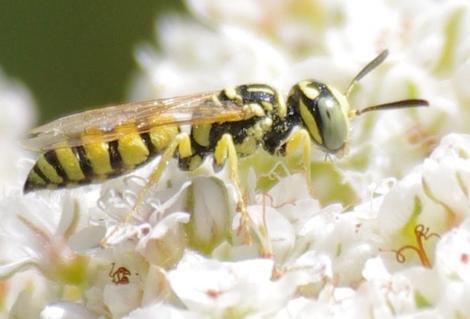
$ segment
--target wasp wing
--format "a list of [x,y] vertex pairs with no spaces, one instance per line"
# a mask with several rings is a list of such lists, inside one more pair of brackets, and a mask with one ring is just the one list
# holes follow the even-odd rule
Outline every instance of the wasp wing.
[[66,146],[71,147],[96,142],[105,142],[115,140],[132,132],[144,133],[155,127],[167,125],[200,124],[205,124],[217,122],[237,121],[250,118],[254,115],[241,105],[229,100],[220,101],[217,97],[219,91],[214,91],[172,98],[167,98],[136,102],[96,109],[70,115],[56,120],[31,130],[28,137],[23,141],[23,146],[31,150],[44,152],[48,150]]

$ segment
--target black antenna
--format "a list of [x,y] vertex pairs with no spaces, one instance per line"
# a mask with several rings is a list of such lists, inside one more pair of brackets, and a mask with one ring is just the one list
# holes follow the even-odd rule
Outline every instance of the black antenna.
[[[349,116],[351,118],[362,114],[367,112],[385,110],[406,108],[417,107],[425,107],[429,106],[428,101],[421,99],[406,99],[408,100],[403,100],[372,106],[367,107],[359,110],[354,110],[350,111]],[[348,97],[355,85],[366,75],[373,70],[378,66],[387,58],[388,54],[388,50],[384,50],[375,58],[364,67],[354,78],[350,83],[346,91],[345,97]]]
[[348,97],[355,85],[366,75],[374,69],[379,65],[387,58],[388,54],[388,50],[384,50],[375,58],[364,67],[353,79],[350,83],[346,91],[345,96]]
[[383,104],[372,106],[357,110],[353,110],[353,116],[357,116],[367,112],[385,110],[398,109],[416,107],[425,107],[429,106],[429,105],[428,101],[421,99],[409,99],[407,100],[402,100]]

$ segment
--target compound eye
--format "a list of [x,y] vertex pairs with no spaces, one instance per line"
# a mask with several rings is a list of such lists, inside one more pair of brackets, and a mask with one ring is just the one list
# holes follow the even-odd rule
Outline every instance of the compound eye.
[[289,99],[291,99],[296,108],[298,108],[303,125],[308,131],[313,142],[323,147],[323,140],[318,121],[317,102],[320,95],[320,88],[317,82],[308,80],[298,82],[291,91]]
[[335,89],[325,84],[311,80],[304,80],[297,84],[296,89],[299,94],[298,105],[302,121],[305,127],[309,132],[311,137],[314,142],[322,147],[325,151],[334,153],[342,149],[347,139],[348,129],[347,116],[345,111],[349,108],[345,97]]
[[318,115],[317,118],[318,124],[323,140],[323,145],[325,149],[333,153],[339,151],[344,145],[346,141],[348,133],[348,126],[347,119],[342,107],[334,95],[330,93],[331,94],[322,95],[317,98]]

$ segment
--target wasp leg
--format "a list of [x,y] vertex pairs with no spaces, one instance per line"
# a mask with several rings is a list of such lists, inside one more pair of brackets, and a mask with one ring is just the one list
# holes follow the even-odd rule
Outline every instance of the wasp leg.
[[227,160],[228,162],[229,177],[234,185],[238,198],[237,208],[241,214],[240,219],[240,225],[238,230],[238,234],[242,234],[245,242],[251,244],[252,240],[249,225],[255,226],[249,215],[247,210],[247,206],[240,186],[240,182],[238,172],[238,157],[232,137],[230,134],[224,134],[218,142],[217,142],[214,153],[214,166],[220,167],[224,165]]
[[145,199],[148,192],[151,187],[155,185],[159,181],[169,162],[177,150],[180,158],[184,158],[192,155],[190,136],[186,133],[179,133],[175,138],[171,144],[166,148],[161,157],[157,165],[147,179],[145,184],[138,194],[131,212],[125,219],[125,223],[129,222],[131,218],[138,209]]
[[[132,217],[134,216],[145,199],[150,188],[158,182],[177,149],[180,157],[184,158],[192,155],[190,136],[186,133],[179,133],[163,153],[157,165],[153,170],[142,189],[138,193],[132,209],[121,224],[121,226],[128,224]],[[119,225],[108,235],[100,242],[105,247],[108,239],[119,229]]]
[[303,169],[305,173],[308,187],[311,194],[314,195],[313,190],[311,174],[311,139],[309,133],[305,129],[301,129],[293,134],[287,141],[286,154],[292,154],[300,147],[302,147],[303,163]]

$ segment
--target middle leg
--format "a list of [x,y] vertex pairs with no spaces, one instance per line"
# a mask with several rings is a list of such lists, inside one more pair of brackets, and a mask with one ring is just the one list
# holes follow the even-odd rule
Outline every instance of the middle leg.
[[217,143],[214,152],[214,165],[217,167],[221,167],[227,162],[228,165],[229,177],[234,185],[238,198],[237,209],[241,212],[240,220],[239,233],[243,234],[245,242],[250,243],[252,242],[249,225],[253,223],[248,213],[246,203],[240,186],[240,182],[238,172],[238,157],[232,137],[230,134],[224,134]]

